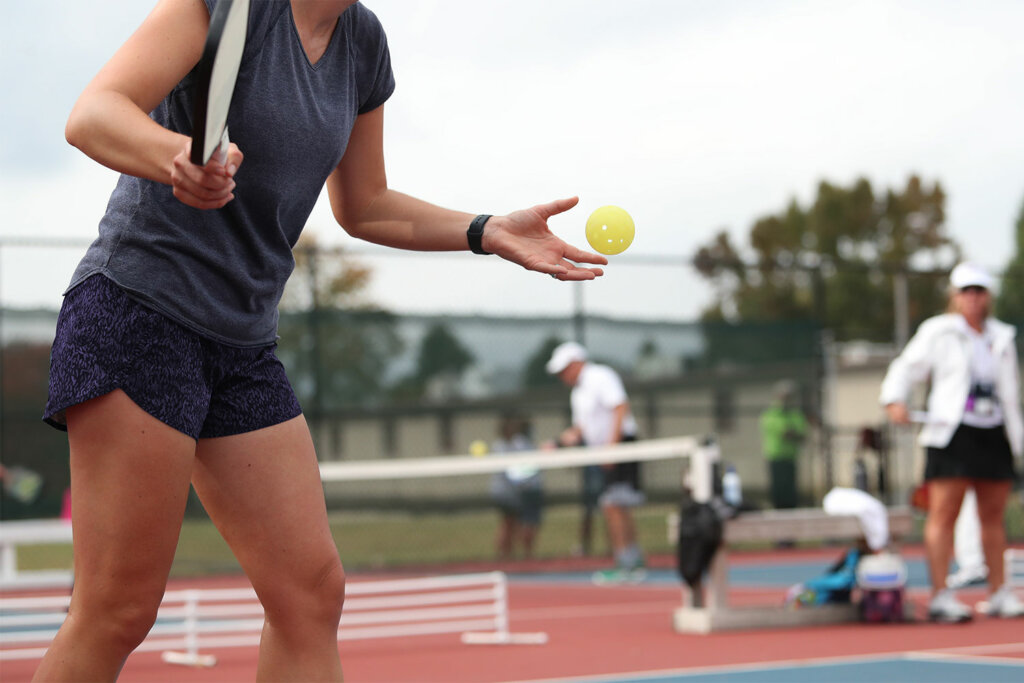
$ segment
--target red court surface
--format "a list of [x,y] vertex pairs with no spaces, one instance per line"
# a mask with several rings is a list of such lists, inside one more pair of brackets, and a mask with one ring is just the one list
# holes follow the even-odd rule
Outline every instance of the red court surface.
[[[543,579],[513,580],[509,588],[512,632],[547,632],[550,641],[544,645],[463,645],[456,634],[348,641],[339,644],[347,683],[488,683],[544,680],[585,676],[635,676],[644,672],[872,655],[931,652],[938,656],[952,652],[1024,662],[1024,620],[1005,620],[980,617],[965,626],[916,623],[893,625],[851,624],[809,628],[728,632],[708,635],[682,635],[673,631],[671,618],[682,597],[679,587],[664,584],[610,587]],[[163,664],[158,653],[136,653],[128,660],[120,680],[127,682],[174,681],[191,682],[250,681],[255,679],[256,648],[215,649],[218,662],[213,668],[190,668]],[[784,588],[734,589],[731,594],[733,604],[779,604]],[[30,680],[36,661],[0,662],[2,681],[13,683]],[[239,577],[203,582],[203,587],[245,585]],[[769,556],[736,554],[737,563],[770,563]],[[960,592],[965,602],[972,603],[985,597],[982,588]],[[909,596],[923,610],[924,592],[912,589]],[[171,588],[185,587],[178,581]]]

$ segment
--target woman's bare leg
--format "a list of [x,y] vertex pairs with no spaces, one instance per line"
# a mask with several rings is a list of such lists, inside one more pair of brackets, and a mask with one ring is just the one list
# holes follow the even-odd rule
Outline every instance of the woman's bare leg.
[[973,480],[977,496],[978,514],[981,527],[981,535],[982,547],[988,567],[988,583],[992,591],[998,590],[1003,584],[1005,579],[1004,554],[1006,546],[1006,538],[1004,517],[1007,500],[1011,489],[1011,481]]
[[617,505],[604,505],[602,508],[613,553],[616,559],[622,551],[636,545],[636,530],[631,508]]
[[928,481],[929,491],[928,495],[929,505],[924,534],[932,591],[933,595],[945,588],[945,582],[953,552],[953,531],[961,503],[969,481],[962,478],[944,478]]
[[72,520],[74,532],[75,585],[68,615],[37,670],[34,679],[50,681],[111,681],[117,677],[128,655],[145,638],[155,619],[176,548],[187,498],[196,442],[145,413],[120,390],[67,409],[72,489]]
[[256,590],[265,609],[266,618],[259,656],[257,679],[277,681],[342,680],[336,635],[344,596],[344,573],[328,524],[319,470],[307,424],[301,415],[282,424],[236,436],[199,440],[193,483],[207,511],[228,542]]

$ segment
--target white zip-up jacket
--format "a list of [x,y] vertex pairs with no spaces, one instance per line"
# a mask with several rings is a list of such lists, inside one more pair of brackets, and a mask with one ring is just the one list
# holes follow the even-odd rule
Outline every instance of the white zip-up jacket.
[[[920,432],[919,441],[923,446],[943,448],[947,446],[963,418],[970,389],[970,357],[972,345],[962,316],[956,312],[930,318],[923,322],[900,355],[891,363],[882,384],[880,399],[882,405],[907,402],[913,386],[931,377],[931,388],[927,402],[927,422]],[[985,321],[986,331],[993,343],[992,352],[997,364],[995,394],[1003,413],[1005,430],[1013,453],[1019,459],[1024,448],[1024,418],[1021,411],[1018,360],[1015,346],[1016,328],[993,318]]]

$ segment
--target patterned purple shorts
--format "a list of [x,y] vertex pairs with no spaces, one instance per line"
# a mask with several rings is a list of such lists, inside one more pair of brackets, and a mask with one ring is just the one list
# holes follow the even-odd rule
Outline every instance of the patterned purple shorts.
[[92,276],[69,292],[64,300],[51,353],[49,396],[43,420],[55,427],[66,430],[65,409],[120,388],[142,409],[166,424],[196,439],[241,434],[277,424],[298,416],[302,412],[283,367],[274,353],[275,345],[251,348],[234,347],[204,338],[134,300],[105,276]]

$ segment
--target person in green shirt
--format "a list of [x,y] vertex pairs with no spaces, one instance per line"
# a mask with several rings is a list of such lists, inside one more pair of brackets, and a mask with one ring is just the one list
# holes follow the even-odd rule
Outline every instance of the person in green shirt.
[[781,381],[774,388],[772,405],[761,414],[760,425],[763,453],[769,468],[771,504],[777,509],[797,507],[796,460],[807,434],[807,420],[797,405],[796,387],[792,381]]

